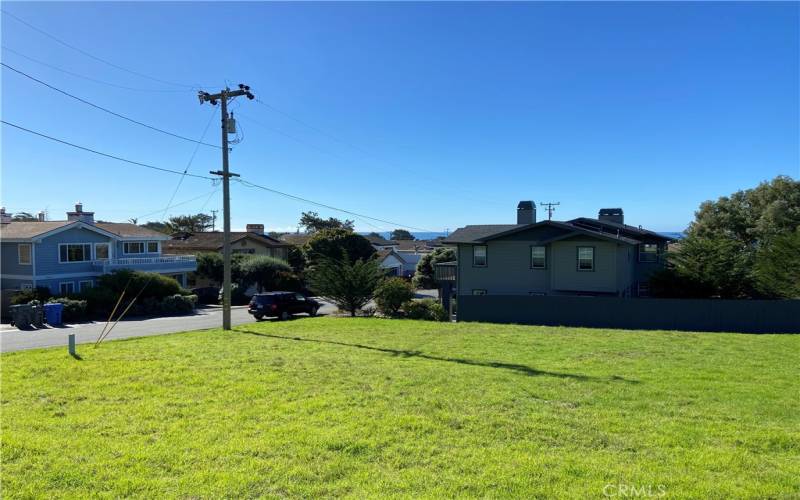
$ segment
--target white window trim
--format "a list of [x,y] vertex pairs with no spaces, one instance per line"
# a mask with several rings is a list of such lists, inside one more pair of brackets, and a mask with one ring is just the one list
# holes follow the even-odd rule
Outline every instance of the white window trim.
[[[645,263],[657,263],[659,260],[659,256],[660,252],[659,251],[658,244],[652,243],[643,243],[639,245],[638,258],[638,262]],[[656,250],[655,252],[647,252],[643,251],[646,245],[650,245],[655,246]],[[642,257],[643,255],[654,256],[654,260],[643,260]]]
[[[146,241],[130,241],[126,242],[123,242],[123,255],[142,255],[148,253],[146,252],[147,248]],[[127,247],[132,244],[142,244],[142,252],[131,253],[127,251]]]
[[[543,245],[532,245],[530,248],[530,268],[537,270],[547,270],[547,247]],[[533,248],[540,248],[544,249],[544,265],[540,266],[535,266],[533,262],[534,262],[533,255]]]
[[[109,242],[97,242],[93,244],[93,260],[110,260],[113,258],[112,253],[112,249],[113,245]],[[108,255],[107,259],[98,259],[97,256],[97,246],[99,245],[106,245],[108,248]]]
[[[578,246],[576,254],[577,258],[576,263],[576,268],[578,272],[591,272],[595,271],[596,264],[595,266],[596,254],[595,247],[591,246]],[[592,249],[591,256],[591,268],[586,269],[582,269],[580,265],[581,259],[580,254],[580,250],[584,248]]]
[[[94,253],[93,248],[93,243],[89,242],[79,242],[77,243],[60,243],[58,246],[58,258],[59,264],[80,264],[93,261]],[[88,245],[90,254],[88,260],[76,261],[61,261],[61,247],[69,245]]]
[[[472,245],[472,267],[488,267],[488,245]],[[485,263],[481,264],[476,264],[475,260],[476,258],[476,248],[481,247],[485,249],[485,252],[483,258]]]
[[85,290],[84,284],[89,284],[89,288],[93,287],[94,285],[92,280],[80,280],[78,283],[78,288],[79,292],[81,292]]
[[73,281],[69,281],[67,282],[59,282],[59,295],[62,295],[62,285],[68,285],[72,289],[69,291],[65,294],[64,295],[71,293],[75,293],[75,286]]
[[[18,265],[32,265],[33,259],[33,251],[31,243],[19,243],[17,249],[18,247]],[[22,257],[21,250],[23,246],[28,247],[28,262],[22,262]]]

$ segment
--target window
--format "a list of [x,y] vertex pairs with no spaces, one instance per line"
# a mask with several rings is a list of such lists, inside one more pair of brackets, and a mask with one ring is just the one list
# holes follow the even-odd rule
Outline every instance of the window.
[[79,282],[79,291],[83,291],[93,287],[93,281],[91,280],[84,280]]
[[658,262],[658,245],[645,243],[639,245],[639,262]]
[[483,245],[474,245],[473,248],[473,267],[483,267],[487,266],[487,246]]
[[594,247],[577,247],[577,267],[578,271],[594,271]]
[[472,291],[472,295],[487,295],[487,291],[484,289],[473,289]]
[[159,246],[157,241],[149,241],[151,242],[147,242],[147,252],[150,253],[158,253],[158,246]]
[[21,265],[30,265],[32,261],[31,258],[31,244],[27,243],[28,244],[18,244],[18,263]]
[[532,269],[546,269],[546,248],[543,246],[532,246],[531,249],[531,265],[530,263]]
[[109,243],[95,243],[95,260],[109,260]]
[[299,293],[296,293],[295,296],[296,300],[305,302],[306,300],[305,296]]
[[74,292],[74,283],[72,282],[61,282],[59,285],[59,289],[60,295],[65,295],[70,294]]
[[33,284],[31,283],[23,283],[21,286],[21,290],[32,290],[33,288]]
[[72,262],[81,262],[90,261],[92,257],[91,244],[87,243],[86,244],[80,243],[82,244],[59,244],[59,262],[63,263]]
[[125,254],[139,254],[144,253],[144,242],[127,242],[123,244],[123,250]]

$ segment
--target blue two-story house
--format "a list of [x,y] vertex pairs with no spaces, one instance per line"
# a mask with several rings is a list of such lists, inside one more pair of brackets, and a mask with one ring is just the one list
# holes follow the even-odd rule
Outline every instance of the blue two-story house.
[[3,291],[31,289],[37,287],[48,287],[52,293],[62,295],[80,291],[95,284],[97,277],[118,269],[128,269],[156,272],[173,277],[185,286],[187,273],[197,270],[194,255],[162,255],[162,242],[171,238],[167,235],[129,223],[94,222],[94,212],[85,212],[79,202],[73,212],[67,212],[67,220],[57,221],[44,221],[41,213],[38,221],[25,222],[15,221],[2,209],[0,224],[0,287]]

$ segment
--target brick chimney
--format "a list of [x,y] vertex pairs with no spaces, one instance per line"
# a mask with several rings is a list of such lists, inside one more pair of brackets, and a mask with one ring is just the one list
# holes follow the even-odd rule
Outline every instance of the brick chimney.
[[39,222],[44,222],[45,220],[45,213],[44,211],[40,211],[37,215],[37,218]]
[[75,206],[75,212],[67,212],[67,220],[72,222],[73,221],[79,221],[91,224],[94,224],[94,212],[84,212],[82,203],[78,202]]
[[6,224],[10,223],[12,219],[11,215],[6,213],[6,211],[5,207],[1,207],[3,208],[0,208],[0,223],[5,224]]

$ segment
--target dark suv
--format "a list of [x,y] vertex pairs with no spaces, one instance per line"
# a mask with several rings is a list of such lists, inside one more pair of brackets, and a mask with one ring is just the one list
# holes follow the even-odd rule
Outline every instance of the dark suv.
[[266,293],[260,293],[253,296],[249,304],[248,312],[254,316],[258,321],[266,317],[277,317],[283,320],[289,319],[294,314],[307,313],[311,316],[315,316],[321,305],[320,303],[299,293],[291,292],[270,292]]

